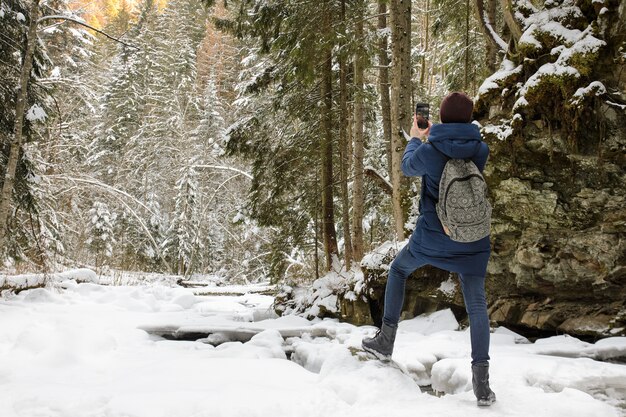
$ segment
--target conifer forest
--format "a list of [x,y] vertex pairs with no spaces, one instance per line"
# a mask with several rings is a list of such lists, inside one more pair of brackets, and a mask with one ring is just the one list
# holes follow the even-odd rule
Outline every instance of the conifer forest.
[[[414,99],[436,102],[446,90],[464,90],[473,95],[504,57],[482,30],[474,2],[454,1],[386,2],[347,1],[275,2],[271,1],[203,2],[199,0],[93,1],[2,1],[2,134],[3,152],[2,255],[7,265],[19,270],[55,269],[59,264],[91,265],[96,268],[168,272],[187,276],[197,273],[221,273],[243,281],[260,278],[310,277],[330,269],[332,261],[347,265],[360,261],[366,251],[389,239],[403,239],[414,211],[410,201],[416,192],[393,168],[393,147],[402,146],[401,128],[408,131]],[[482,12],[504,36],[510,31],[495,0]]]
[[[419,183],[403,176],[398,165],[412,121],[412,108],[416,101],[429,102],[436,122],[438,103],[448,91],[463,91],[476,98],[475,117],[492,148],[493,171],[488,180],[496,192],[514,176],[527,180],[530,205],[542,202],[535,185],[550,183],[533,177],[532,171],[546,167],[542,156],[527,162],[524,147],[545,148],[552,166],[555,157],[598,156],[584,165],[594,173],[574,170],[573,187],[549,173],[556,205],[544,220],[550,224],[558,211],[575,218],[562,224],[572,232],[598,225],[597,216],[570,213],[590,204],[571,205],[572,195],[604,186],[602,215],[613,217],[621,253],[614,256],[611,265],[624,267],[624,210],[623,201],[625,44],[623,5],[618,1],[443,0],[282,2],[275,1],[113,0],[3,1],[1,5],[1,123],[3,158],[0,247],[6,269],[17,271],[55,271],[64,266],[88,266],[100,271],[112,269],[169,273],[187,277],[197,274],[221,274],[234,282],[310,280],[332,270],[351,270],[367,253],[387,241],[401,241],[411,233],[418,211]],[[508,205],[499,200],[502,241],[508,238],[505,224],[520,208],[513,197]]]
[[[465,1],[461,0],[277,2],[271,1],[75,1],[3,1],[1,10],[3,187],[1,207],[3,260],[15,270],[54,270],[59,265],[76,265],[181,274],[214,273],[245,281],[267,276],[274,281],[323,275],[337,263],[348,269],[385,240],[403,240],[413,228],[419,184],[410,182],[399,172],[397,147],[405,147],[401,129],[410,130],[413,103],[428,102],[434,111],[447,91],[464,91],[478,99],[475,111],[489,140],[514,144],[527,141],[532,125],[549,126],[556,141],[564,141],[584,154],[595,152],[608,133],[602,104],[623,117],[624,26],[619,1]],[[558,57],[553,48],[569,49]]]

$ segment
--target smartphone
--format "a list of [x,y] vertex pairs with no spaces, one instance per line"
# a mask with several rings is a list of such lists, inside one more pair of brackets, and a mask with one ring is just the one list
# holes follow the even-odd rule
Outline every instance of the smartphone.
[[417,117],[417,124],[420,129],[424,129],[428,128],[429,112],[429,103],[417,103],[416,106],[415,113]]

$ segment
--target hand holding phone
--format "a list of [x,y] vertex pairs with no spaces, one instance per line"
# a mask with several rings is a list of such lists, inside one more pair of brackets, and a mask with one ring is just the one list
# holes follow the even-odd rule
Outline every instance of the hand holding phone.
[[416,137],[423,141],[427,136],[429,132],[431,124],[429,120],[429,103],[417,103],[415,108],[415,112],[413,120],[413,124],[410,133],[411,137]]
[[410,136],[413,138],[418,138],[423,141],[425,140],[429,133],[432,122],[428,121],[425,129],[421,129],[418,125],[418,116],[414,114],[413,123],[410,132]]
[[417,120],[417,125],[421,130],[429,128],[429,103],[416,103],[415,115]]

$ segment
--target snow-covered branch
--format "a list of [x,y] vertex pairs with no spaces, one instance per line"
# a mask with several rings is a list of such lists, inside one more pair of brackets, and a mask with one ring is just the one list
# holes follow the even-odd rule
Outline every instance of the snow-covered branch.
[[393,187],[390,181],[380,174],[377,170],[370,166],[367,166],[363,169],[366,176],[374,181],[386,194],[391,195],[393,190]]
[[140,49],[133,45],[127,43],[105,32],[90,25],[82,20],[74,18],[69,16],[59,15],[50,15],[48,16],[44,16],[38,19],[37,24],[47,20],[63,20],[70,21],[77,24],[81,25],[97,32],[112,40],[134,49]]
[[46,175],[46,177],[55,180],[67,181],[92,185],[98,187],[107,191],[116,197],[128,210],[138,222],[146,234],[159,257],[167,268],[170,269],[169,263],[167,261],[164,257],[159,246],[146,225],[139,215],[130,207],[124,199],[119,197],[121,195],[130,199],[145,209],[151,214],[156,215],[152,210],[140,201],[124,191],[97,180],[91,177],[81,178],[64,175]]
[[216,165],[195,165],[191,167],[196,169],[201,168],[212,169],[227,170],[239,173],[252,180],[253,179],[252,175],[246,172],[233,167],[224,166]]
[[485,12],[484,4],[483,0],[475,0],[476,6],[477,19],[481,28],[483,32],[491,43],[502,51],[506,51],[508,47],[507,43],[503,40],[495,30],[488,18]]

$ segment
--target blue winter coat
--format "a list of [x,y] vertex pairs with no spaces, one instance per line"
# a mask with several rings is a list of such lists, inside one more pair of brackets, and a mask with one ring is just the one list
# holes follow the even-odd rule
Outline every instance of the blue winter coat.
[[439,184],[444,166],[449,158],[470,158],[482,173],[489,154],[488,145],[482,141],[478,126],[468,123],[446,123],[432,125],[427,143],[422,143],[418,138],[413,138],[406,147],[402,160],[402,170],[405,176],[422,176],[422,185],[419,206],[419,215],[416,226],[409,243],[409,250],[416,256],[424,258],[424,262],[439,268],[468,275],[485,275],[490,252],[490,236],[471,243],[454,242],[445,234],[435,209],[439,195]]

